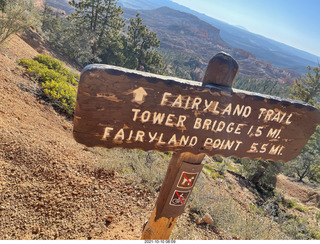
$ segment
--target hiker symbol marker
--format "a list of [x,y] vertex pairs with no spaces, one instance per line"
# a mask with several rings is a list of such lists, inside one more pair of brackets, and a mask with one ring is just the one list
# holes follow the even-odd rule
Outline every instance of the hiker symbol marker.
[[177,187],[182,188],[189,188],[193,187],[194,184],[197,178],[199,173],[191,173],[183,171],[179,180]]
[[189,196],[191,192],[191,190],[189,191],[183,191],[175,190],[173,195],[169,204],[173,206],[180,206],[185,205]]

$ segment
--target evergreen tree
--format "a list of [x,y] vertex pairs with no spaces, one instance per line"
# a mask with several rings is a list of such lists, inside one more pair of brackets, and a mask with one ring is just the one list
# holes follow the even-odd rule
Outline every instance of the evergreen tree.
[[0,0],[0,11],[4,12],[4,9],[6,4],[6,0]]
[[[320,182],[320,127],[318,126],[314,134],[310,138],[307,145],[303,149],[301,154],[294,160],[287,165],[287,174],[295,174],[298,176],[298,180],[301,181],[306,178],[316,181]],[[308,72],[305,77],[295,81],[295,84],[291,90],[291,98],[299,100],[312,105],[319,108],[320,82],[320,65],[317,67],[311,68],[309,65],[307,68]]]
[[312,67],[308,66],[307,69],[308,71],[305,77],[301,78],[300,80],[296,80],[290,95],[291,98],[300,100],[306,103],[308,103],[314,106],[319,106],[318,101],[319,103],[320,87],[320,64],[319,67],[310,68]]
[[117,7],[117,1],[113,0],[83,0],[77,1],[73,0],[68,3],[74,7],[74,13],[66,17],[58,15],[46,6],[43,11],[42,28],[47,38],[66,55],[76,60],[82,65],[99,62],[151,72],[157,73],[161,73],[162,69],[162,57],[153,49],[159,46],[160,41],[156,38],[156,34],[150,31],[142,24],[142,20],[139,15],[134,19],[130,19],[130,25],[125,31],[125,20],[121,17],[122,11],[121,7]]
[[42,31],[50,33],[57,31],[57,29],[60,29],[56,26],[60,24],[60,22],[57,15],[54,11],[49,5],[47,1],[46,0],[44,7],[44,9],[41,16],[41,22],[42,26],[41,27]]
[[138,13],[135,19],[129,19],[130,24],[128,27],[127,32],[128,38],[127,36],[126,55],[126,61],[125,66],[132,69],[140,70],[155,73],[163,73],[163,64],[161,55],[154,49],[160,46],[160,42],[157,38],[156,33],[148,30],[146,26],[142,23],[142,19]]
[[91,51],[90,56],[90,62],[101,62],[100,56],[104,50],[105,53],[114,48],[113,44],[119,42],[115,41],[120,38],[120,32],[125,25],[125,21],[120,17],[123,12],[121,8],[117,6],[117,1],[113,0],[83,0],[77,1],[73,0],[68,3],[74,7],[75,13],[73,13],[69,16],[67,18],[74,26],[76,33],[79,33],[79,36],[85,36],[85,38],[89,40],[86,45],[90,47]]
[[0,13],[0,44],[4,42],[8,37],[14,34],[21,32],[25,30],[31,26],[38,26],[38,13],[34,5],[32,0],[12,0],[10,1],[1,1],[0,4],[1,10],[4,11]]

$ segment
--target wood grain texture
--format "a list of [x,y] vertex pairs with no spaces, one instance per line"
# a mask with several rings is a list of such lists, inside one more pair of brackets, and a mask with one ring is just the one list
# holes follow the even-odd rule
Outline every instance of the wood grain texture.
[[228,54],[224,53],[219,53],[213,57],[209,62],[205,75],[202,82],[205,84],[221,85],[222,86],[228,87],[232,88],[239,70],[239,66],[237,62]]
[[300,102],[232,89],[233,84],[239,69],[237,62],[229,54],[221,53],[211,58],[202,83],[130,70],[113,66],[103,65],[90,65],[83,70],[80,80],[74,119],[74,137],[76,141],[90,147],[97,146],[109,148],[118,147],[131,149],[154,150],[163,152],[170,151],[174,152],[155,207],[148,222],[143,231],[141,239],[168,239],[178,218],[183,212],[198,176],[202,168],[201,163],[205,155],[216,155],[242,157],[278,161],[289,161],[298,155],[320,121],[320,112],[312,106]]
[[182,202],[174,203],[173,198],[179,199],[176,196],[176,192],[181,193],[179,192],[188,193],[185,196],[189,197],[196,181],[192,181],[192,186],[188,187],[183,187],[179,186],[180,179],[185,177],[186,173],[197,175],[195,174],[200,174],[202,167],[201,163],[205,155],[206,154],[201,154],[195,155],[187,152],[179,154],[174,153],[169,164],[168,170],[158,197],[155,209],[154,209],[148,222],[143,231],[141,239],[168,239],[175,224],[178,218],[183,212],[188,199]]
[[[260,159],[278,161],[288,161],[293,159],[299,154],[320,121],[319,111],[313,107],[298,101],[290,100],[238,90],[226,87],[211,85],[169,77],[161,76],[105,65],[92,65],[85,68],[80,79],[74,121],[74,137],[78,142],[90,147],[96,146],[109,148],[118,147],[134,149],[183,152],[189,152],[194,154],[203,153],[210,155],[234,156],[240,158]],[[153,120],[158,116],[163,119],[161,123]]]
[[[169,239],[172,230],[178,218],[184,211],[187,201],[190,196],[197,179],[201,172],[203,165],[201,164],[205,156],[203,153],[195,155],[188,152],[180,153],[174,152],[169,165],[168,170],[159,194],[155,209],[153,211],[149,220],[142,233],[141,239]],[[238,71],[234,74],[233,69],[234,66],[230,64],[230,58],[235,62],[231,57],[223,54],[210,61],[208,66],[204,80],[209,84],[219,83],[228,86],[232,86],[233,82]],[[220,77],[215,75],[221,71],[214,65],[221,62],[219,60],[223,59],[222,63],[226,63],[224,69],[224,73]],[[228,59],[228,63],[224,62]],[[209,81],[210,77],[213,79]],[[215,82],[211,81],[214,79]]]

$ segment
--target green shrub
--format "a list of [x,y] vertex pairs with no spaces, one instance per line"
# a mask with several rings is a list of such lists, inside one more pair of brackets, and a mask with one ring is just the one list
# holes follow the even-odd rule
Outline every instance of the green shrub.
[[214,179],[218,178],[217,177],[217,173],[214,169],[213,166],[206,164],[203,166],[202,172],[206,173],[204,174],[211,177]]
[[309,209],[300,205],[298,205],[294,208],[301,212],[307,212]]
[[63,71],[62,73],[69,70],[63,67],[62,62],[49,56],[45,55],[37,55],[34,60],[45,65],[50,69],[51,69],[55,70],[59,72]]
[[78,76],[72,73],[67,69],[63,66],[62,62],[56,59],[46,55],[36,55],[35,60],[21,59],[19,62],[20,65],[27,67],[27,72],[34,78],[40,81],[44,94],[48,97],[50,101],[56,105],[69,115],[72,115],[74,110],[76,98],[76,90],[77,80]]
[[293,208],[297,207],[297,202],[295,200],[291,199],[288,200],[284,199],[283,198],[282,203],[284,206],[289,208]]
[[53,70],[57,72],[66,78],[68,83],[75,85],[77,84],[77,79],[79,79],[79,76],[70,72],[68,69],[63,66],[62,62],[56,59],[46,55],[37,55],[35,58],[36,61],[47,66],[49,68],[47,69]]
[[284,232],[292,239],[297,240],[307,240],[314,239],[318,238],[317,233],[310,227],[308,222],[306,219],[302,219],[296,216],[292,218],[287,220],[282,227]]
[[315,218],[317,223],[320,222],[320,211],[319,211],[315,213]]
[[49,80],[42,84],[43,91],[50,100],[51,101],[55,103],[67,113],[67,114],[72,115],[74,110],[76,98],[76,89],[68,84],[69,83],[62,82],[58,82],[55,80]]
[[205,164],[202,170],[203,173],[208,176],[212,177],[214,179],[220,178],[224,179],[224,177],[221,173],[221,171],[216,170],[213,165]]
[[320,231],[313,231],[311,236],[313,239],[320,240]]

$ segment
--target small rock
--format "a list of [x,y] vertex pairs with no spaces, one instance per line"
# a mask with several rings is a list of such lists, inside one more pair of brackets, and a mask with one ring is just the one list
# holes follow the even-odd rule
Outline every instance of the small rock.
[[211,216],[209,215],[211,214],[206,213],[203,218],[203,221],[207,224],[211,226],[214,226],[214,222]]
[[32,234],[37,234],[41,231],[40,227],[34,227],[32,230]]
[[94,233],[92,232],[90,232],[88,236],[88,240],[92,240],[94,237]]
[[5,209],[5,207],[1,205],[0,207],[0,211],[6,210]]
[[113,216],[109,215],[108,217],[107,215],[106,221],[109,225],[112,221],[113,219]]
[[197,221],[197,224],[201,224],[205,223],[211,226],[214,226],[214,222],[211,216],[209,215],[211,214],[206,213],[203,217],[203,218]]

